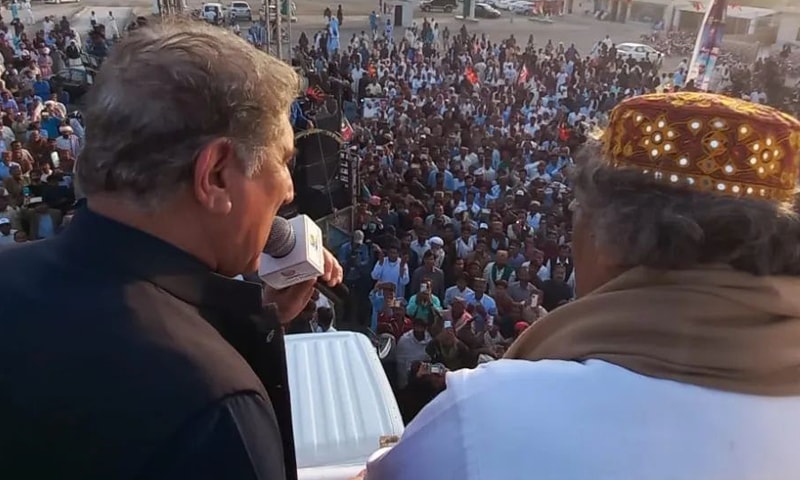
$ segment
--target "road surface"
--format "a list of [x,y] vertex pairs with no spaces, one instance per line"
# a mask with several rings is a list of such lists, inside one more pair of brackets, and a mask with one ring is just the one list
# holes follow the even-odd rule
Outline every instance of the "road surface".
[[[634,22],[623,24],[597,21],[593,17],[578,13],[555,18],[552,24],[532,22],[525,18],[504,12],[504,16],[496,20],[482,19],[476,23],[466,23],[469,30],[478,33],[485,34],[494,41],[505,39],[512,34],[521,42],[526,42],[529,35],[533,34],[537,44],[543,46],[549,40],[555,43],[562,42],[568,46],[573,42],[582,54],[587,55],[595,43],[609,34],[615,42],[639,42],[640,35],[649,31],[649,25]],[[101,21],[105,19],[109,10],[114,12],[121,30],[133,15],[151,15],[153,3],[149,0],[85,0],[79,3],[59,4],[34,3],[34,14],[39,22],[47,15],[56,17],[67,16],[80,33],[88,30],[90,12],[94,10]],[[344,23],[339,31],[344,45],[353,35],[369,29],[369,12],[379,9],[377,1],[365,0],[340,0],[344,14]],[[291,26],[293,44],[302,31],[309,35],[326,27],[322,14],[326,4],[313,2],[309,0],[296,0],[298,21]],[[447,26],[452,33],[456,31],[463,25],[453,14],[435,13],[424,13],[417,11],[415,17],[420,23],[425,16],[438,22],[441,28]],[[665,60],[664,71],[671,71],[681,61],[680,57]],[[204,2],[200,0],[187,0],[188,9],[200,8]],[[251,2],[254,12],[258,11],[259,3]],[[11,13],[6,10],[2,15],[8,19]],[[246,30],[248,23],[241,23],[242,31]],[[330,3],[333,12],[339,3]],[[398,36],[403,33],[395,29]]]

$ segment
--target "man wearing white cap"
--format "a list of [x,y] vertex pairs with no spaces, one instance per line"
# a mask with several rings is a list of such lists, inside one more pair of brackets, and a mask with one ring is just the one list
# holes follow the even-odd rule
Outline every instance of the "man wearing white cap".
[[81,149],[80,139],[75,135],[71,126],[63,126],[59,128],[60,135],[56,140],[56,148],[60,151],[65,151],[69,153],[73,159],[77,159]]
[[8,248],[7,247],[14,244],[14,232],[11,227],[11,223],[8,218],[2,217],[0,220],[0,249]]
[[435,267],[441,269],[445,259],[445,252],[443,248],[444,244],[443,239],[437,236],[435,236],[429,239],[431,250],[434,255],[434,263]]

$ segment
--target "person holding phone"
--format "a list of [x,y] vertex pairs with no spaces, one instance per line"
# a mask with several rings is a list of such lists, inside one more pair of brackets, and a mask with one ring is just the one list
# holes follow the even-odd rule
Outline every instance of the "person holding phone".
[[389,282],[395,284],[395,293],[397,297],[404,297],[405,288],[409,282],[409,270],[406,257],[400,258],[397,245],[391,245],[385,253],[384,250],[377,250],[377,260],[371,274],[372,279],[379,282]]
[[419,293],[412,296],[406,309],[408,315],[413,319],[419,319],[427,322],[432,325],[433,321],[434,311],[438,311],[442,309],[441,302],[437,296],[432,293],[431,281],[426,279],[421,283]]

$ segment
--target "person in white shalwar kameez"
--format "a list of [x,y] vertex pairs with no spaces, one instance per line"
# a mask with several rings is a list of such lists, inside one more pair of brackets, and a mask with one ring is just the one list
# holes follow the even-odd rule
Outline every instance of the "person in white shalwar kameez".
[[[800,147],[800,121],[771,108],[736,99],[693,91],[628,98],[614,108],[602,146],[593,140],[582,152],[573,175],[573,246],[579,298],[548,313],[521,333],[502,360],[446,375],[446,388],[414,418],[397,444],[370,457],[366,480],[766,480],[800,478],[800,456],[795,445],[800,424],[800,272],[797,159]],[[786,160],[774,163],[769,153],[755,159],[742,142],[780,151]],[[708,168],[708,151],[714,152],[716,169]],[[774,176],[757,176],[759,169],[772,169]]]

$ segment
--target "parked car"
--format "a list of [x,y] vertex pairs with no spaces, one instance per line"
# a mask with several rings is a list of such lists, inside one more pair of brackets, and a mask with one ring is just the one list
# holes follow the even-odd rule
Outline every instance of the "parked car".
[[660,67],[663,61],[663,54],[651,46],[643,44],[626,42],[616,45],[617,52],[617,56],[622,59],[632,58],[638,61],[649,59],[656,67]]
[[509,10],[513,13],[520,15],[532,15],[535,5],[533,2],[525,1],[516,1],[510,4]]
[[482,18],[493,19],[500,18],[502,15],[500,11],[488,4],[484,3],[477,3],[475,6],[475,18]]
[[420,8],[423,12],[440,11],[444,11],[445,13],[449,13],[455,10],[458,6],[457,0],[422,0],[420,3]]
[[219,24],[224,22],[226,8],[222,4],[218,3],[205,3],[202,8],[201,13],[203,19],[208,22],[214,24]]
[[245,1],[233,1],[230,5],[229,10],[230,14],[230,18],[234,20],[243,20],[252,21],[253,16],[251,8],[249,4]]

